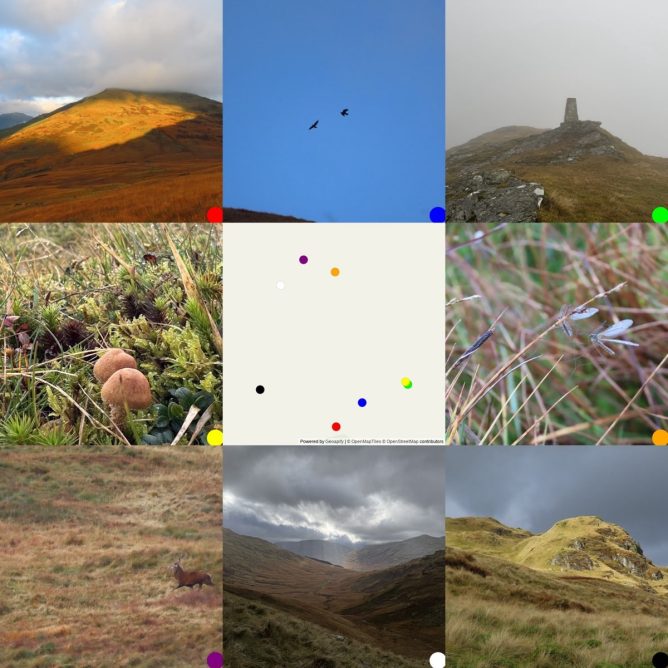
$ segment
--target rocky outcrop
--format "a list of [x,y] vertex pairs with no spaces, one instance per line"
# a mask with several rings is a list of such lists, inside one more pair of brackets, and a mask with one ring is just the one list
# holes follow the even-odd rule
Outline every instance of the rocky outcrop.
[[594,569],[594,561],[584,552],[574,550],[572,551],[563,551],[554,556],[550,563],[552,565],[577,571],[590,570]]
[[535,222],[545,194],[544,188],[538,183],[526,182],[512,175],[508,170],[499,169],[488,171],[471,171],[458,183],[463,196],[450,198],[446,186],[447,212],[446,220],[464,222],[495,222],[507,219],[513,222]]

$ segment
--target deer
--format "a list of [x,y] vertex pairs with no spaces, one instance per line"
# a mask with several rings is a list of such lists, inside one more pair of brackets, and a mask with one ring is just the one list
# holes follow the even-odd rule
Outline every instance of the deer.
[[199,585],[199,589],[201,589],[203,584],[213,586],[211,575],[202,571],[184,571],[180,564],[182,557],[181,555],[171,567],[172,572],[179,584],[175,589],[185,586],[192,589],[195,585]]

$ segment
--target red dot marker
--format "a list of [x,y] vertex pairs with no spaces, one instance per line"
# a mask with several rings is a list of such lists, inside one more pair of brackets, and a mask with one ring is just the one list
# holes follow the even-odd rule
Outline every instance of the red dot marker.
[[338,431],[342,428],[341,427],[340,423],[336,422],[335,421],[332,425],[332,430],[334,431]]
[[213,223],[223,223],[223,209],[220,207],[212,207],[208,209],[206,216],[208,222]]

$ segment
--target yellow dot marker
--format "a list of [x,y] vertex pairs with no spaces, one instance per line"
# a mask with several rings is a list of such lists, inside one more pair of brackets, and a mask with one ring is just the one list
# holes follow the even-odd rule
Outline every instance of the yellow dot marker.
[[338,267],[334,267],[330,270],[330,274],[335,277],[340,275],[340,270]]
[[401,379],[401,383],[404,388],[408,389],[412,388],[413,383],[412,382],[409,377],[405,377]]
[[659,446],[664,446],[668,445],[668,431],[661,429],[655,431],[652,435],[652,441],[654,445]]
[[222,431],[218,429],[213,429],[207,433],[207,441],[210,446],[222,446],[223,442],[223,438],[224,436]]

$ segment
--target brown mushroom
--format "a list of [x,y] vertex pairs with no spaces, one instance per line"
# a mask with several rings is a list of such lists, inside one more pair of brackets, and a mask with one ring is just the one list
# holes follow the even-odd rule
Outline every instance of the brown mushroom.
[[102,399],[111,406],[111,421],[121,429],[125,424],[128,409],[133,410],[148,408],[152,402],[152,397],[149,382],[142,372],[132,368],[122,368],[113,373],[104,384],[101,391]]
[[135,359],[130,355],[121,349],[115,348],[111,348],[105,352],[95,364],[93,370],[94,375],[100,383],[104,383],[119,369],[127,368],[136,369],[137,365]]

